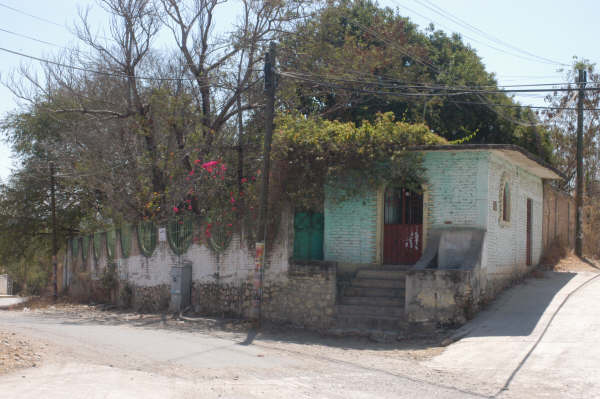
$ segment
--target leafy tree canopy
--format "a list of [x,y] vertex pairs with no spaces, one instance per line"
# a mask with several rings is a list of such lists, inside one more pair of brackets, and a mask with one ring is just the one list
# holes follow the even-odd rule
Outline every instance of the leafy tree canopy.
[[378,112],[391,112],[409,122],[424,123],[447,140],[456,140],[475,134],[470,143],[505,143],[518,144],[549,161],[551,154],[547,133],[539,124],[537,116],[528,109],[496,106],[492,104],[517,105],[512,99],[504,94],[471,94],[448,97],[449,89],[467,86],[485,89],[497,89],[497,83],[492,73],[487,72],[476,52],[462,41],[459,35],[449,35],[431,26],[423,32],[413,23],[390,8],[381,8],[369,0],[341,0],[332,2],[313,17],[297,24],[293,33],[284,37],[281,50],[282,92],[285,106],[307,115],[316,113],[325,118],[359,123],[363,120],[373,120]]

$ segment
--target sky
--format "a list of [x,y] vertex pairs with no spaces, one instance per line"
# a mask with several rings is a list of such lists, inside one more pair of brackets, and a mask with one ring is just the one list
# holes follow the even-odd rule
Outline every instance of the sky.
[[[563,82],[565,73],[559,71],[572,65],[574,55],[595,62],[600,61],[598,38],[600,27],[595,20],[600,13],[600,3],[596,0],[578,0],[573,3],[561,0],[381,0],[378,4],[396,9],[424,29],[432,22],[436,28],[451,33],[460,33],[482,59],[488,72],[495,73],[501,85]],[[57,52],[75,42],[72,32],[73,25],[78,19],[78,10],[91,6],[90,20],[100,33],[108,20],[105,13],[91,0],[0,0],[0,48],[8,49],[43,58]],[[9,81],[11,73],[26,64],[34,72],[38,66],[36,62],[0,50],[0,78],[2,82]],[[17,111],[23,106],[5,86],[0,85],[0,118],[4,118],[7,113]],[[14,166],[10,151],[6,144],[0,142],[0,180],[5,180]],[[218,15],[218,23],[225,29],[236,17],[239,4],[237,0],[230,1]],[[517,96],[519,103],[531,105],[544,105],[543,94]],[[170,39],[166,33],[159,38],[159,47],[167,46]],[[9,31],[47,42],[42,43],[9,33]]]

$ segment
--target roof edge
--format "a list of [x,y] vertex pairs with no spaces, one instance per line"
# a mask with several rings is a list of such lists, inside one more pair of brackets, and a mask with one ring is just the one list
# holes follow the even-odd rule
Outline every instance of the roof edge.
[[536,155],[533,154],[521,147],[513,144],[461,144],[449,145],[446,144],[442,145],[421,145],[413,146],[408,149],[411,151],[454,151],[477,150],[501,150],[516,151],[545,168],[551,171],[557,175],[563,180],[567,180],[565,175],[560,171]]

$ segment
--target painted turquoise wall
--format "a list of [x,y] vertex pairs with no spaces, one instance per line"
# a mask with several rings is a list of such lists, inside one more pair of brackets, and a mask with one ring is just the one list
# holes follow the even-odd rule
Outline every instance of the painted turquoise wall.
[[[423,154],[423,165],[426,169],[427,191],[426,213],[427,218],[425,222],[429,228],[453,225],[487,227],[487,217],[489,152],[481,151],[466,151],[431,151]],[[375,263],[377,254],[376,238],[377,230],[377,194],[375,190],[363,193],[340,203],[335,201],[336,193],[329,185],[325,190],[324,219],[324,260],[348,263]]]
[[429,227],[438,227],[452,225],[480,227],[485,228],[487,224],[488,176],[488,169],[490,153],[483,151],[466,151],[436,151],[428,152],[423,155],[423,164],[426,170],[427,190],[427,211],[428,217],[427,222]]
[[377,200],[376,192],[367,192],[341,202],[335,200],[341,196],[329,185],[325,190],[324,219],[324,260],[351,263],[374,263],[376,259]]

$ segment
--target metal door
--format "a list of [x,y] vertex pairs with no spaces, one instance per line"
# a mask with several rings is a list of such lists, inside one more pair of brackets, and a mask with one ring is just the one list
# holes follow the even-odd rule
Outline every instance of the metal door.
[[323,260],[323,248],[324,222],[323,213],[307,212],[296,212],[294,219],[294,259],[301,260]]
[[413,192],[404,188],[388,188],[385,193],[384,216],[384,241],[383,262],[386,264],[399,264],[408,265],[416,263],[421,256],[422,250],[423,199],[422,194]]

